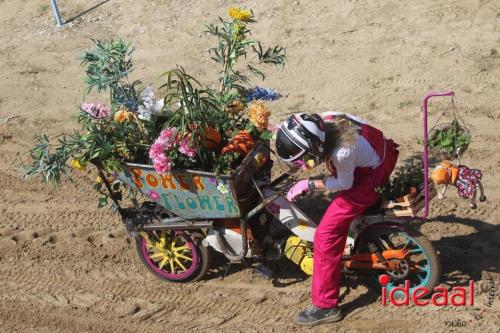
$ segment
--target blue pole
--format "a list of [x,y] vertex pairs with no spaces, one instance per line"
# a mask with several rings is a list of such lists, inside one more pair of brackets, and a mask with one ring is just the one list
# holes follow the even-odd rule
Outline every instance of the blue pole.
[[56,0],[51,0],[51,4],[54,16],[56,21],[56,25],[57,27],[61,27],[63,23],[62,22],[60,14],[58,9],[57,2]]

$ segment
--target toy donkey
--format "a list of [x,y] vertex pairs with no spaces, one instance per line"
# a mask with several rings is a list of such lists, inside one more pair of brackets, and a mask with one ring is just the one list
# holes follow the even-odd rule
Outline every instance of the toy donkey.
[[447,189],[448,185],[454,185],[458,190],[459,197],[471,199],[469,205],[471,209],[477,209],[476,200],[477,188],[479,188],[480,192],[479,202],[484,202],[486,198],[482,184],[481,185],[482,172],[477,169],[471,169],[463,165],[455,165],[449,162],[445,161],[438,164],[434,169],[431,176],[435,185],[444,185],[444,187],[438,194],[438,198],[442,199]]

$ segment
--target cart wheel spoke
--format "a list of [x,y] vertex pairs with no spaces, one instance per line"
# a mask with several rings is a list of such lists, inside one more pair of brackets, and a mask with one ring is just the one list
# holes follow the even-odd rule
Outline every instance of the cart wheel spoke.
[[160,233],[160,240],[159,244],[161,248],[165,247],[166,243],[166,232],[167,231],[163,230]]
[[180,258],[188,261],[192,261],[192,258],[190,258],[181,254],[177,253],[174,255],[178,258]]
[[163,253],[157,252],[150,255],[151,260],[152,259],[164,258],[165,257]]
[[408,253],[413,255],[416,254],[422,254],[423,252],[421,248],[416,248],[418,249],[413,249],[408,252]]
[[419,271],[424,271],[425,273],[426,269],[426,268],[416,264],[412,266],[414,267],[413,268]]
[[187,245],[183,245],[178,247],[172,246],[172,248],[175,252],[179,252],[187,250],[189,250],[189,247]]
[[180,259],[175,258],[174,260],[177,265],[182,268],[183,272],[184,270],[185,272],[186,268],[179,260]]
[[164,269],[163,268],[168,260],[169,261],[171,262],[171,260],[167,259],[169,258],[165,256],[161,261],[158,266],[160,269]]

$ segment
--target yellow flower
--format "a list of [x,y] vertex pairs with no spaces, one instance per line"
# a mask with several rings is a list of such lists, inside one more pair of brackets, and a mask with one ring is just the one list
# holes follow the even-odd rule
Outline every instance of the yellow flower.
[[235,20],[243,21],[245,22],[250,20],[253,16],[252,12],[250,10],[242,8],[232,7],[231,7],[228,12],[229,16]]
[[110,184],[112,184],[115,180],[116,178],[113,176],[109,176],[103,179],[102,177],[98,176],[97,176],[95,180],[96,183],[99,184],[104,184],[104,180],[105,180]]
[[264,104],[264,103],[260,101],[252,101],[248,106],[248,116],[253,125],[257,128],[258,131],[262,131],[267,128],[268,124],[268,119],[271,113],[268,108]]
[[131,121],[133,118],[133,113],[129,111],[125,108],[120,108],[114,115],[114,120],[120,123],[122,123],[125,121]]
[[72,168],[76,169],[77,170],[85,170],[86,168],[86,164],[81,163],[80,161],[76,159],[72,159],[72,161],[70,163]]
[[310,168],[314,168],[315,166],[315,161],[312,159],[310,159],[306,161],[306,165]]

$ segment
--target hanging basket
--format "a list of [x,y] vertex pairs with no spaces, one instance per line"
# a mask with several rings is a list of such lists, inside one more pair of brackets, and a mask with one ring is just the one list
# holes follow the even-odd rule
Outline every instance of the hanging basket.
[[459,124],[449,123],[442,123],[431,128],[429,132],[429,140],[428,144],[429,150],[434,157],[440,160],[448,160],[458,158],[464,154],[470,144],[471,136],[469,130],[465,127]]

